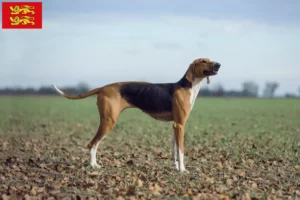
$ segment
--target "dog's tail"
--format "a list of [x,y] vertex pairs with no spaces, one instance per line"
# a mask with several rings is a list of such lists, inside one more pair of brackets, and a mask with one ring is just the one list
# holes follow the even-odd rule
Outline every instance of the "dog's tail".
[[56,92],[59,94],[69,99],[83,99],[89,96],[97,94],[101,89],[102,88],[97,88],[87,92],[88,93],[81,94],[77,96],[73,96],[66,94],[54,85],[51,86],[56,90]]

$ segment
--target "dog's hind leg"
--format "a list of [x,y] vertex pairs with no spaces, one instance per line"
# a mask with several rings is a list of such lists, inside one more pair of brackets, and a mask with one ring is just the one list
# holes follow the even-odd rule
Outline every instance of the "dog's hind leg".
[[97,164],[96,157],[97,149],[100,143],[104,138],[111,130],[114,126],[116,122],[118,116],[120,112],[120,110],[115,108],[118,107],[115,103],[108,98],[106,97],[101,97],[103,98],[98,98],[98,103],[97,101],[98,108],[100,115],[100,125],[96,134],[92,140],[88,145],[89,150],[90,148],[90,152],[91,158],[90,163],[93,168],[100,168],[100,164]]
[[98,129],[97,133],[93,139],[89,144],[88,147],[90,148],[90,152],[91,158],[90,163],[93,168],[100,168],[100,165],[97,163],[96,158],[97,149],[100,143],[104,138],[110,131],[113,127],[115,123],[115,120],[111,118],[107,117],[108,118],[100,118],[100,125]]

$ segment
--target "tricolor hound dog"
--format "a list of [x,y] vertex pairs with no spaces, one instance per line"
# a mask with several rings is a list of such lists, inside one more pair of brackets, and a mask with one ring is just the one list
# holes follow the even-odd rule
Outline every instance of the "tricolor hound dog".
[[184,128],[200,89],[201,81],[206,78],[209,84],[209,76],[216,75],[221,65],[217,62],[213,62],[206,58],[199,58],[192,62],[184,75],[179,81],[172,83],[159,83],[137,82],[118,82],[94,89],[84,94],[76,96],[71,96],[65,93],[53,85],[54,89],[61,95],[69,99],[82,99],[97,94],[97,105],[100,116],[100,124],[97,133],[88,145],[91,157],[90,163],[93,168],[100,168],[100,166],[96,160],[96,153],[98,145],[114,126],[120,113],[127,108],[138,108],[156,120],[167,121],[173,121],[173,128],[174,132],[173,139],[173,144],[172,157],[176,169],[182,172],[185,171],[184,160]]

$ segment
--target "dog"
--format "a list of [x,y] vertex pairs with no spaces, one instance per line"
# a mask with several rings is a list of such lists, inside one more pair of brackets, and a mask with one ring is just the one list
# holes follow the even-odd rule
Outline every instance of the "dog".
[[73,96],[66,94],[54,85],[51,86],[61,95],[69,99],[83,99],[89,96],[97,94],[97,105],[100,118],[100,124],[97,133],[87,146],[89,148],[91,157],[90,164],[93,168],[98,168],[102,167],[96,162],[96,154],[98,146],[103,139],[110,131],[114,126],[120,113],[127,108],[137,108],[156,120],[173,122],[173,138],[172,159],[174,163],[174,167],[181,172],[187,171],[184,164],[184,128],[194,104],[199,92],[202,80],[206,78],[209,85],[209,77],[217,74],[221,65],[220,63],[214,62],[207,58],[198,58],[191,63],[183,77],[179,81],[172,83],[160,83],[138,82],[133,81],[127,82],[117,82],[109,84],[99,88],[96,88],[84,94]]

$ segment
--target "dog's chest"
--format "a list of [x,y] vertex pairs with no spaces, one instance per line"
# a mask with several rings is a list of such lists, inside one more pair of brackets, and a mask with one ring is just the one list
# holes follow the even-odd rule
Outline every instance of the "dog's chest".
[[191,93],[190,97],[191,111],[193,107],[196,99],[200,90],[201,84],[201,79],[195,79],[192,84],[192,88],[190,89],[190,93]]

